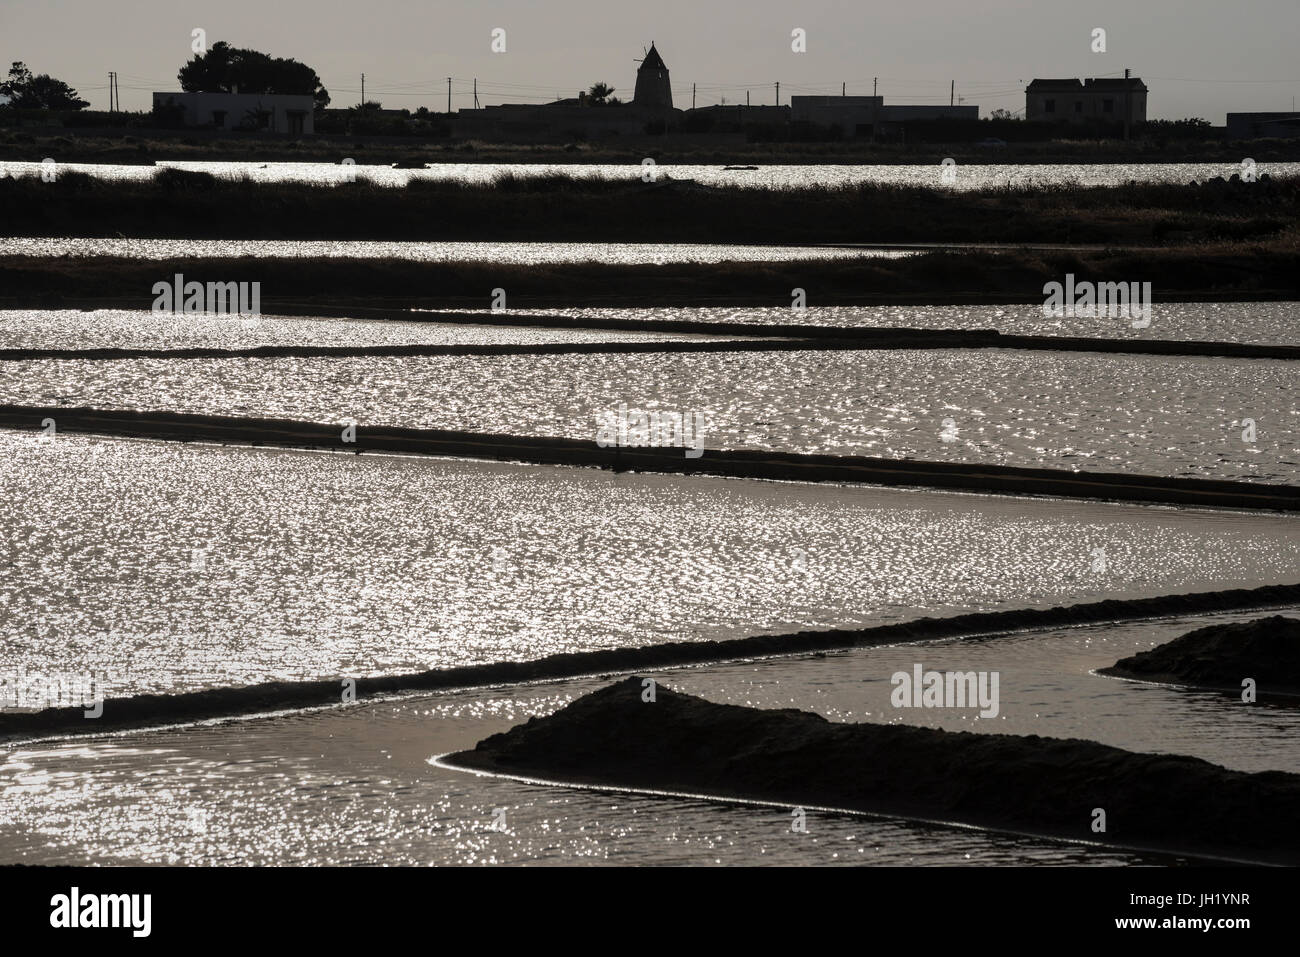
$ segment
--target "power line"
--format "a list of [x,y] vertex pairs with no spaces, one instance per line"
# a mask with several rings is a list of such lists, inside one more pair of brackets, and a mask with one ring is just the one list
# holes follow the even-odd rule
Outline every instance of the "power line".
[[1300,83],[1298,79],[1276,80],[1262,80],[1248,79],[1226,80],[1187,78],[1149,77],[1150,79],[1165,82],[1225,83],[1245,83],[1268,84],[1284,85]]

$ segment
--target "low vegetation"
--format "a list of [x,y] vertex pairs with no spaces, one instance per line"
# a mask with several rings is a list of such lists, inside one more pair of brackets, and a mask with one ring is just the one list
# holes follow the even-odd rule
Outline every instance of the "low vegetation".
[[356,182],[331,184],[261,183],[163,167],[150,182],[108,181],[65,170],[51,183],[34,176],[0,178],[1,231],[9,236],[152,237],[185,238],[760,243],[977,243],[1090,244],[1138,246],[1294,241],[1300,216],[1300,179],[1102,187],[1045,184],[961,191],[935,186],[864,185],[775,189],[703,186],[658,175],[655,182],[643,182],[639,165],[625,177],[507,176],[480,183],[418,179],[405,186],[380,186],[359,175]]
[[495,288],[508,290],[507,307],[701,305],[790,305],[792,288],[806,289],[809,305],[1042,302],[1044,284],[1072,272],[1078,280],[1106,281],[1135,276],[1152,283],[1156,301],[1300,300],[1300,245],[1293,240],[1275,245],[1235,243],[1151,250],[938,252],[911,257],[709,264],[623,265],[598,262],[529,266],[483,262],[423,263],[404,260],[264,257],[145,260],[111,257],[0,257],[0,308],[73,306],[150,308],[154,282],[169,281],[177,271],[196,281],[261,281],[261,304],[264,312],[322,312],[333,307],[355,316],[384,316],[409,307],[488,308]]

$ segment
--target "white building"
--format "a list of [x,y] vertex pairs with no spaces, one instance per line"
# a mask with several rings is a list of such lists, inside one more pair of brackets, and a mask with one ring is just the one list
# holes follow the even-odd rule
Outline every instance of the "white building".
[[184,126],[213,128],[217,129],[266,131],[294,135],[314,133],[313,114],[315,99],[310,95],[217,93],[153,92],[154,110],[171,105],[181,108]]

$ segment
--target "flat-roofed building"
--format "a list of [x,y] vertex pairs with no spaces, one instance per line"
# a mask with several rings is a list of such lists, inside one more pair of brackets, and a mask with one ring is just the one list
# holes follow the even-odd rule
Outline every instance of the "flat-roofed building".
[[1284,139],[1300,137],[1300,112],[1253,112],[1251,113],[1228,113],[1226,127],[1228,136],[1233,139],[1278,138]]
[[979,111],[978,105],[885,105],[883,96],[807,96],[797,95],[790,98],[790,122],[805,123],[824,128],[838,127],[846,136],[870,136],[889,128],[908,123],[950,119],[977,120]]
[[838,127],[846,136],[870,135],[878,121],[878,113],[883,103],[883,96],[809,96],[797,95],[790,98],[790,121],[797,123],[806,123],[825,128]]
[[154,111],[170,106],[180,109],[183,125],[193,127],[209,127],[214,129],[267,131],[292,135],[310,134],[314,132],[313,116],[314,100],[313,95],[231,93],[217,92],[153,92]]
[[1025,117],[1028,121],[1074,123],[1110,122],[1122,123],[1126,120],[1133,125],[1145,123],[1148,89],[1138,77],[1125,78],[1053,79],[1034,79],[1026,89]]

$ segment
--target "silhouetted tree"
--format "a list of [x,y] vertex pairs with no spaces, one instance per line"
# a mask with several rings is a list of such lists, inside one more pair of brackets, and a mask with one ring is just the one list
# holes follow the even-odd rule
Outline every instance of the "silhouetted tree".
[[203,54],[197,55],[178,72],[178,79],[184,92],[227,92],[310,95],[314,97],[316,109],[322,109],[330,103],[330,97],[315,71],[308,66],[293,59],[271,57],[258,51],[233,47],[224,41],[217,41]]
[[11,66],[7,81],[0,83],[0,94],[9,97],[8,107],[20,109],[80,110],[89,105],[88,101],[80,99],[76,90],[62,81],[53,78],[47,74],[33,75],[22,61],[14,61]]
[[618,98],[613,98],[614,88],[603,82],[599,82],[592,85],[588,92],[588,101],[593,105],[599,106],[604,105],[616,105],[621,102]]

